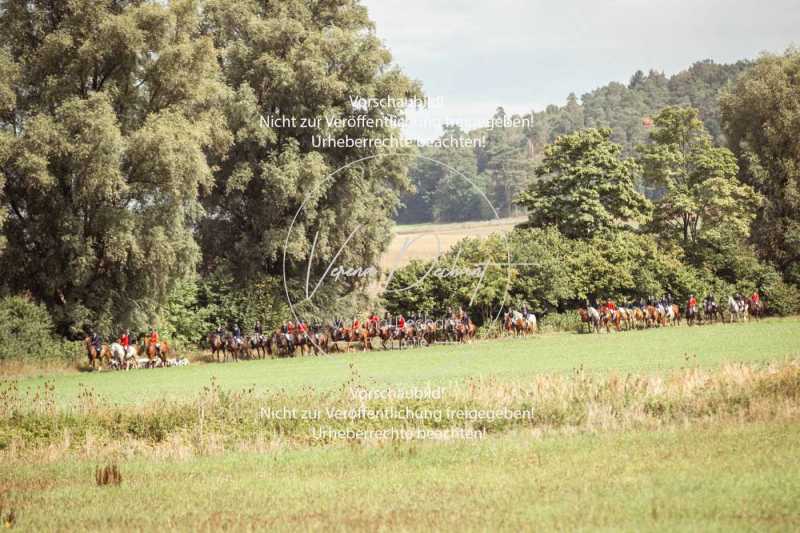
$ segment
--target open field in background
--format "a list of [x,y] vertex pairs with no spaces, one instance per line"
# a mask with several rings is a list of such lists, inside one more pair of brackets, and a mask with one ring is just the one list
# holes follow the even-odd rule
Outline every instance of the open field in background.
[[143,457],[121,464],[123,483],[117,487],[95,487],[93,460],[44,464],[0,464],[0,503],[15,510],[18,526],[24,530],[177,530],[188,531],[255,530],[480,530],[604,529],[613,530],[695,530],[708,531],[759,530],[787,531],[800,529],[800,427],[797,418],[745,425],[737,423],[668,428],[660,431],[637,431],[567,435],[539,438],[528,432],[513,433],[476,442],[432,443],[401,443],[379,447],[350,446],[164,460]]
[[[395,234],[386,253],[382,257],[380,266],[384,269],[399,268],[414,259],[428,260],[438,255],[444,253],[459,241],[466,237],[485,237],[494,233],[510,232],[517,225],[526,221],[526,216],[515,217],[492,220],[446,224],[427,224],[399,225],[395,227]],[[413,241],[414,242],[403,252],[404,243]]]
[[709,368],[728,362],[755,362],[780,360],[800,356],[800,317],[754,322],[696,327],[685,326],[595,335],[567,333],[545,334],[526,339],[509,338],[476,342],[470,345],[435,346],[428,348],[351,353],[218,364],[194,364],[186,367],[120,372],[70,373],[17,379],[22,390],[40,387],[47,381],[53,384],[57,402],[71,401],[86,387],[116,403],[142,403],[158,399],[177,399],[197,393],[214,378],[221,387],[230,390],[253,388],[258,391],[283,389],[290,392],[310,387],[320,391],[337,388],[350,379],[354,369],[369,384],[403,386],[444,385],[478,377],[494,377],[500,380],[520,380],[546,373],[566,373],[580,367],[590,373],[658,372],[692,365]]

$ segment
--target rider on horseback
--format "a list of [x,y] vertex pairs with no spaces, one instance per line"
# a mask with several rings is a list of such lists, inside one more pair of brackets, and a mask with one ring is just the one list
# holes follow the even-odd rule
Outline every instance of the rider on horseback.
[[606,307],[607,309],[611,314],[615,321],[618,313],[618,310],[616,305],[614,301],[609,297],[606,302]]
[[694,311],[696,310],[697,302],[696,297],[692,294],[691,293],[687,306],[689,310]]
[[254,327],[254,335],[257,342],[261,342],[260,341],[263,335],[263,328],[261,324],[260,320],[256,320]]
[[89,332],[90,334],[90,343],[95,349],[97,354],[99,355],[101,351],[102,345],[102,339],[100,335],[92,329],[90,328]]
[[126,329],[122,334],[119,339],[119,343],[122,347],[126,356],[128,353],[128,349],[130,344],[130,340],[129,331]]
[[154,346],[156,351],[156,355],[160,358],[161,352],[161,346],[158,333],[156,329],[152,327],[150,335],[150,344]]
[[242,342],[243,342],[242,335],[241,331],[238,325],[238,323],[234,323],[233,329],[232,330],[232,334],[235,341],[237,345],[241,346]]

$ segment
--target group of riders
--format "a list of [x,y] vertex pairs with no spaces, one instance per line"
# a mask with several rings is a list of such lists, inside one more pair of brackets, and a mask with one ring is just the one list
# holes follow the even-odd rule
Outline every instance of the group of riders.
[[[670,292],[659,298],[641,297],[637,300],[618,305],[613,299],[609,298],[599,305],[594,305],[588,300],[579,311],[582,321],[597,330],[604,325],[608,331],[613,324],[619,332],[624,324],[629,328],[667,325],[681,323],[681,309],[674,301]],[[690,325],[706,321],[724,321],[723,311],[714,294],[709,292],[700,305],[694,294],[690,295],[682,312]],[[728,300],[728,308],[731,321],[745,319],[751,314],[758,319],[763,313],[763,306],[759,292],[755,290],[750,297],[744,297],[740,292],[730,296]]]
[[[286,320],[273,332],[266,334],[260,321],[256,320],[251,334],[245,335],[237,322],[228,331],[220,324],[208,337],[208,342],[217,358],[221,355],[226,359],[230,355],[237,361],[240,356],[292,355],[299,348],[302,354],[307,350],[317,353],[341,349],[340,342],[349,350],[356,342],[365,350],[372,349],[372,339],[378,337],[384,349],[398,341],[400,349],[405,345],[431,345],[436,342],[469,342],[475,336],[476,328],[465,309],[448,307],[446,314],[438,320],[414,312],[407,318],[402,314],[391,315],[388,311],[382,318],[374,311],[363,321],[356,316],[346,323],[340,316],[325,324],[316,323],[309,325],[304,319]],[[609,331],[612,324],[619,332],[625,324],[629,328],[667,325],[680,322],[681,310],[669,292],[660,298],[644,298],[619,304],[609,297],[600,304],[588,301],[578,311],[583,322],[598,331],[602,325]],[[146,355],[148,365],[165,364],[169,346],[160,340],[157,329],[153,327],[139,341],[126,329],[109,345],[104,344],[102,336],[91,328],[85,342],[91,366],[104,359],[114,366],[123,367],[138,366],[138,355]],[[701,303],[691,293],[683,311],[688,322],[724,320],[722,309],[713,294],[708,294]],[[525,334],[537,331],[536,315],[525,304],[518,309],[511,309],[504,315],[503,326],[508,334]],[[751,296],[745,297],[738,293],[729,297],[728,304],[731,320],[745,318],[749,313],[757,317],[763,312],[760,294],[755,290]]]
[[301,318],[286,320],[273,332],[266,334],[260,320],[255,322],[251,334],[245,335],[237,322],[227,331],[221,324],[209,335],[208,341],[214,355],[227,358],[230,354],[235,361],[241,355],[291,355],[299,348],[302,354],[307,350],[316,352],[341,349],[340,342],[347,351],[355,344],[360,344],[363,350],[372,349],[372,338],[379,338],[383,348],[394,347],[394,341],[401,348],[406,345],[434,344],[437,340],[467,342],[474,337],[476,328],[466,311],[462,308],[457,309],[449,308],[444,318],[437,320],[414,312],[407,318],[401,313],[394,315],[387,312],[382,318],[374,311],[363,321],[356,315],[349,322],[338,316],[326,324],[316,323],[310,324]]
[[99,361],[106,360],[111,366],[122,368],[138,367],[140,354],[148,357],[148,365],[154,366],[158,363],[166,364],[166,359],[169,349],[166,342],[162,343],[156,328],[152,327],[149,334],[142,336],[139,343],[127,328],[118,337],[109,344],[105,344],[102,336],[92,328],[89,329],[85,344],[90,364],[94,369]]

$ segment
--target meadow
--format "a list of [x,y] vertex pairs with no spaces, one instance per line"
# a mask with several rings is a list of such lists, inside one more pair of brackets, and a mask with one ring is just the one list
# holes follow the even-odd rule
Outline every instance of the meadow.
[[[0,522],[27,530],[370,530],[530,530],[534,529],[789,530],[800,529],[800,392],[799,319],[789,318],[743,324],[670,328],[612,334],[552,333],[526,339],[487,340],[468,345],[220,364],[194,364],[188,367],[125,372],[57,373],[30,378],[3,379],[0,385]],[[306,420],[265,416],[265,408],[346,409],[356,406],[378,410],[409,408],[427,412],[513,410],[531,413],[531,417],[383,419],[360,416]],[[443,398],[355,400],[352,391],[442,386]],[[361,433],[399,428],[432,432],[466,428],[475,431],[474,439],[449,436],[424,439],[372,438]],[[97,485],[95,468],[116,465],[122,476],[120,485]],[[322,427],[354,433],[346,438],[316,435]]]
[[376,386],[448,385],[461,382],[467,378],[526,379],[540,374],[567,373],[579,368],[592,373],[658,372],[690,365],[713,367],[728,362],[754,362],[779,360],[800,356],[800,318],[775,318],[756,322],[695,327],[674,327],[606,334],[547,333],[526,339],[510,338],[477,341],[468,345],[446,345],[400,350],[383,350],[220,364],[194,364],[187,367],[119,372],[78,372],[47,374],[17,380],[19,388],[33,390],[47,382],[53,385],[55,398],[60,402],[73,401],[84,389],[90,389],[114,403],[143,403],[157,399],[176,400],[198,393],[214,379],[223,389],[234,390],[253,388],[258,391],[297,391],[307,388],[327,390],[339,387],[356,371],[367,382]]
[[[429,260],[437,255],[446,253],[451,247],[466,237],[486,237],[492,234],[510,232],[517,225],[527,221],[527,216],[520,216],[482,221],[478,221],[455,223],[397,225],[387,250],[381,257],[381,269],[390,270],[401,267],[414,259]],[[404,250],[407,242],[412,244]]]

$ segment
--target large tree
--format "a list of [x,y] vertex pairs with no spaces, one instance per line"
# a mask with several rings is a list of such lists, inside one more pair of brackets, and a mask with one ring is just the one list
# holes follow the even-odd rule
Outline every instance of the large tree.
[[[420,87],[391,64],[391,55],[376,35],[366,10],[357,0],[321,1],[299,0],[208,0],[205,9],[205,30],[214,38],[226,82],[237,92],[228,109],[228,123],[237,141],[217,164],[214,193],[205,200],[208,215],[200,228],[208,268],[221,259],[229,264],[237,279],[245,283],[261,275],[275,275],[281,271],[285,240],[292,220],[299,211],[286,254],[292,280],[306,275],[306,261],[316,239],[314,272],[324,269],[342,247],[337,263],[362,266],[374,265],[391,237],[391,217],[399,204],[399,194],[409,188],[406,151],[372,147],[334,148],[314,146],[314,138],[386,139],[400,135],[390,122],[403,116],[402,107],[353,105],[352,99],[370,97],[384,100],[421,96]],[[292,120],[296,123],[260,127],[259,117]],[[370,119],[352,126],[327,125],[327,119],[353,119]],[[326,181],[326,176],[349,163],[371,156],[380,156],[344,169]],[[302,124],[303,119],[322,119]]]
[[227,90],[219,79],[212,40],[199,34],[198,2],[186,1],[162,2],[75,0],[60,2],[37,0],[6,0],[0,12],[0,182],[5,181],[0,192],[0,207],[10,213],[1,229],[8,241],[0,262],[3,290],[13,292],[27,291],[48,305],[63,333],[74,332],[86,323],[94,323],[107,332],[118,322],[141,326],[154,319],[177,281],[193,274],[200,253],[191,233],[202,212],[197,192],[212,185],[212,174],[205,154],[223,150],[231,140],[218,110]]
[[529,210],[529,225],[533,227],[555,226],[566,236],[573,238],[590,238],[599,231],[622,228],[645,221],[650,209],[650,204],[636,189],[635,184],[640,168],[633,159],[621,157],[622,147],[610,141],[611,129],[604,128],[584,130],[560,137],[551,145],[546,148],[543,163],[535,169],[537,178],[519,198],[519,202]]
[[656,201],[652,227],[667,240],[678,241],[687,251],[699,243],[719,244],[730,239],[742,240],[748,237],[759,198],[752,188],[738,180],[738,167],[734,155],[726,148],[714,146],[710,135],[705,128],[695,108],[670,107],[663,110],[654,120],[655,129],[650,133],[650,143],[639,148],[646,181],[662,191]]
[[753,232],[753,241],[764,257],[774,261],[790,281],[800,284],[800,158],[800,50],[791,50],[782,56],[766,55],[744,74],[722,99],[723,125],[731,147],[739,158],[742,180],[750,184],[767,198],[764,209],[760,210]]

